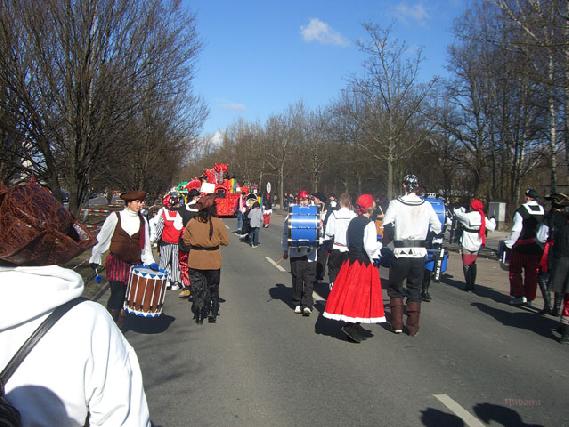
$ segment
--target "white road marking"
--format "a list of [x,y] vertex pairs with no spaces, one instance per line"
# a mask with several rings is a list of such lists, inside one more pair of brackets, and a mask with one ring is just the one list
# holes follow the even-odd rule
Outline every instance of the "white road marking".
[[451,398],[446,394],[434,394],[433,396],[446,406],[450,410],[457,416],[462,419],[465,424],[470,427],[484,427],[484,425],[478,418],[474,417],[471,413],[464,409],[461,405]]
[[273,259],[269,257],[265,257],[266,260],[278,270],[282,272],[287,272],[286,269],[276,263]]
[[326,301],[321,297],[314,291],[313,290],[312,296],[314,301]]
[[279,265],[275,265],[275,266],[279,271],[283,272],[287,272],[286,269]]

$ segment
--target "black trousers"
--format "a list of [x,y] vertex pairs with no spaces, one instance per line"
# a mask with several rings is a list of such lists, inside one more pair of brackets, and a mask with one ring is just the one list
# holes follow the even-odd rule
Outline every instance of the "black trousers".
[[325,276],[325,269],[329,251],[331,248],[331,241],[326,241],[318,247],[317,252],[317,263],[316,280],[324,280]]
[[308,262],[308,258],[306,257],[291,257],[290,260],[292,279],[292,305],[297,306],[307,307],[312,309],[313,305],[313,300],[312,296],[314,285],[316,278],[316,262]]
[[407,302],[421,302],[422,281],[424,274],[424,267],[425,261],[423,257],[419,258],[399,257],[395,261],[390,269],[388,294],[390,298],[407,298]]
[[212,316],[216,317],[219,313],[219,294],[220,270],[203,270],[190,268],[189,271],[193,299],[192,310],[195,316],[200,316],[204,318],[208,316]]
[[107,303],[107,308],[111,310],[122,309],[124,304],[124,302],[126,295],[127,284],[123,282],[115,281],[109,281],[111,293]]
[[328,276],[330,282],[334,282],[340,270],[342,264],[347,258],[349,252],[342,252],[334,248],[330,253],[328,259]]

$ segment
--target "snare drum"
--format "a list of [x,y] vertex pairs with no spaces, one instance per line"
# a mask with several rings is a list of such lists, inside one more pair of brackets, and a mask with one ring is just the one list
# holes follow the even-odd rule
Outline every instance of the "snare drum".
[[296,247],[314,247],[318,246],[318,227],[320,218],[319,211],[317,206],[291,206],[289,210],[288,225],[288,240],[289,246]]
[[144,317],[159,317],[162,313],[162,308],[166,291],[166,284],[167,272],[162,269],[156,271],[145,265],[137,265],[131,267],[130,275],[126,293],[126,299],[124,305],[125,311],[129,313]]

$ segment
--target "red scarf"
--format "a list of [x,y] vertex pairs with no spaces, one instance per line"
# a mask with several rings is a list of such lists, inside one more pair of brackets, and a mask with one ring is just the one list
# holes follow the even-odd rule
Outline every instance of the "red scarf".
[[481,219],[481,224],[479,230],[479,236],[482,242],[482,246],[484,247],[486,243],[486,231],[485,214],[483,210],[484,208],[483,202],[477,199],[471,199],[470,206],[471,210],[479,212]]

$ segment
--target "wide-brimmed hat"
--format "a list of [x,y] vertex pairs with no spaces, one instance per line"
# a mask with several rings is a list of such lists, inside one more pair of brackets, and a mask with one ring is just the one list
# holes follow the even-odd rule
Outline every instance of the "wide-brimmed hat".
[[569,206],[569,196],[563,193],[553,193],[548,195],[547,195],[543,198],[548,201],[551,201],[553,205],[560,207],[565,207]]
[[64,264],[82,252],[95,244],[96,240],[86,228],[76,220],[73,216],[54,196],[48,189],[33,181],[9,188],[0,186],[0,260],[16,265],[59,265]]
[[146,192],[140,191],[131,191],[127,192],[121,193],[120,198],[125,201],[129,202],[134,201],[144,201],[146,197]]

